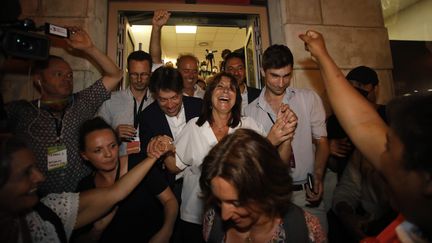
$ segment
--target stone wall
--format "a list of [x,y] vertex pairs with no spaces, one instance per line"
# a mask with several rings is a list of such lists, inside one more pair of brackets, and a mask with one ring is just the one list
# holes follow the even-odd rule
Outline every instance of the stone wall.
[[[309,29],[315,29],[323,33],[326,40],[329,51],[340,68],[346,73],[351,69],[360,65],[369,66],[377,70],[380,80],[380,93],[378,102],[384,104],[393,97],[392,66],[389,42],[381,11],[380,1],[372,0],[357,1],[353,0],[331,0],[327,1],[313,0],[269,0],[269,14],[272,43],[285,43],[292,49],[295,59],[295,70],[292,85],[298,87],[313,88],[324,100],[328,113],[331,112],[326,100],[326,96],[318,68],[310,59],[309,53],[305,52],[303,44],[298,37],[298,33],[303,33]],[[88,31],[96,45],[102,50],[106,49],[107,0],[80,0],[68,1],[46,0],[21,0],[23,11],[23,17],[33,18],[39,25],[48,22],[60,25],[81,25]],[[71,55],[57,46],[65,45],[60,41],[53,41],[52,53],[63,56],[71,65],[74,71],[75,91],[80,90],[94,82],[100,75],[96,68],[86,59]],[[1,86],[6,102],[17,98],[35,99],[38,95],[26,74],[10,74],[5,76]]]
[[328,114],[330,111],[325,92],[317,65],[310,58],[310,54],[305,51],[303,42],[297,36],[309,29],[317,30],[323,34],[330,53],[339,67],[346,73],[353,68],[360,65],[366,65],[376,70],[380,80],[380,91],[378,102],[385,105],[394,95],[392,76],[392,60],[387,30],[384,26],[380,1],[372,0],[357,1],[353,0],[332,0],[328,1],[312,0],[278,0],[280,5],[282,26],[285,34],[285,41],[292,51],[295,58],[293,86],[298,87],[312,88],[323,98]]
[[[47,22],[62,26],[71,26],[75,25],[83,27],[88,32],[96,46],[100,49],[105,52],[106,48],[106,32],[107,0],[79,0],[69,1],[47,0],[20,0],[22,10],[22,14],[20,18],[30,18],[34,20],[37,26],[41,25]],[[51,38],[51,54],[62,56],[71,66],[74,72],[74,91],[78,91],[90,85],[101,76],[97,68],[90,62],[86,59],[71,53],[64,49],[66,45],[63,39]],[[25,70],[21,73],[6,74],[1,83],[1,89],[5,102],[17,99],[24,99],[31,100],[39,97],[39,93],[34,88],[30,78]]]

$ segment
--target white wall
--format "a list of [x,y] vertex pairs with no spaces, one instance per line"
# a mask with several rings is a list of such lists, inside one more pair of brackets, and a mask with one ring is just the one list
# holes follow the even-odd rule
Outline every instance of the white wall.
[[389,17],[385,19],[385,26],[387,27],[390,40],[405,40],[428,41],[432,41],[432,0],[422,0],[413,5],[410,6],[396,14]]

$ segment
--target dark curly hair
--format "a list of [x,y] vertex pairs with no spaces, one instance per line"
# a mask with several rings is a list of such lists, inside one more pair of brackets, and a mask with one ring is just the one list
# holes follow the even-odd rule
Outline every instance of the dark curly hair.
[[432,147],[432,143],[430,139],[432,136],[432,94],[420,94],[416,95],[406,96],[392,100],[387,107],[387,116],[389,119],[390,126],[400,139],[404,146],[403,158],[404,164],[406,169],[425,171],[432,174],[432,165],[430,157],[430,151]]
[[153,94],[158,95],[160,90],[167,91],[172,91],[178,94],[181,94],[183,90],[183,81],[182,77],[180,73],[177,69],[171,67],[163,66],[154,71],[151,76],[149,84],[149,89]]
[[275,44],[267,48],[263,54],[262,61],[262,66],[264,70],[264,71],[268,69],[277,69],[282,68],[289,65],[293,66],[294,60],[293,55],[289,48],[287,46],[283,45],[279,45]]

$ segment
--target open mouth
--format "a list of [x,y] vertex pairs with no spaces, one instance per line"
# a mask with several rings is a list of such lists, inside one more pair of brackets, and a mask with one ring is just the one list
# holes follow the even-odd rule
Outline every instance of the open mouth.
[[219,97],[218,100],[225,102],[228,102],[229,100],[229,98],[227,97],[221,96],[223,97]]

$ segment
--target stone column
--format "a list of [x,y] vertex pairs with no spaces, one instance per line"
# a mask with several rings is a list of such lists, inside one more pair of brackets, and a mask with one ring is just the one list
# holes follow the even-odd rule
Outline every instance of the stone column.
[[311,59],[309,53],[305,51],[303,42],[297,36],[310,28],[323,33],[329,52],[339,67],[346,73],[356,66],[365,65],[377,70],[380,81],[380,94],[378,98],[379,103],[386,104],[394,95],[392,76],[392,63],[390,47],[387,31],[384,25],[380,1],[372,0],[357,1],[353,0],[331,0],[327,1],[313,0],[280,0],[282,26],[284,30],[286,43],[293,53],[295,61],[294,65],[295,71],[292,86],[296,87],[313,88],[323,99],[327,112],[331,112],[317,65]]

